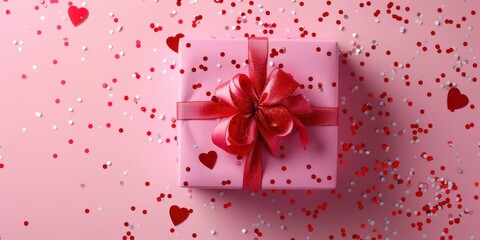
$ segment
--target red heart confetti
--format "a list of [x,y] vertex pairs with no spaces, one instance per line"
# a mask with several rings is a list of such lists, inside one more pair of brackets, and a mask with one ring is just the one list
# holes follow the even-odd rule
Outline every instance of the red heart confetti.
[[[65,239],[73,225],[76,238],[88,239],[101,234],[106,239],[135,239],[156,237],[164,239],[479,239],[479,231],[472,222],[480,222],[480,180],[474,171],[479,168],[478,120],[479,34],[479,2],[475,0],[443,4],[449,1],[363,1],[333,0],[263,1],[186,0],[162,1],[94,1],[50,0],[26,1],[0,0],[1,60],[0,108],[3,118],[0,127],[0,190],[3,194],[0,209],[1,239],[26,239],[47,238],[43,233],[55,226],[56,232],[50,239]],[[202,190],[194,188],[201,152],[208,160],[210,148],[198,141],[209,140],[210,134],[201,139],[177,138],[177,129],[183,124],[174,119],[180,75],[198,74],[198,78],[184,86],[199,98],[215,100],[215,87],[234,73],[247,70],[246,53],[238,57],[236,49],[229,47],[213,51],[183,39],[193,37],[214,36],[241,39],[248,36],[338,41],[339,50],[339,81],[309,73],[308,68],[301,75],[298,93],[324,95],[337,88],[341,123],[339,129],[338,176],[330,176],[314,170],[323,160],[298,158],[291,166],[292,146],[286,143],[276,157],[277,166],[264,165],[282,176],[267,178],[265,184],[280,189],[257,192],[222,190]],[[294,48],[272,43],[269,54],[269,67],[283,67],[288,71],[308,60],[307,54],[316,53],[320,58],[336,55],[319,46],[307,51],[293,65],[288,63]],[[335,189],[320,191],[301,191],[281,190],[281,185],[305,181],[323,184],[334,179],[338,183]],[[191,151],[197,151],[179,171],[189,177],[177,187],[176,148],[187,141]],[[233,176],[214,176],[225,163],[203,163],[220,187],[227,189],[238,183]],[[242,173],[246,156],[234,156],[224,161]],[[195,53],[192,64],[186,69],[183,55],[174,53]],[[23,204],[33,199],[28,193],[43,192],[34,204]],[[65,192],[71,201],[66,204],[58,204]],[[71,24],[77,28],[86,23],[84,31],[72,31]],[[39,204],[49,211],[38,211]]]
[[453,112],[458,109],[465,107],[469,102],[469,100],[467,96],[461,93],[459,89],[456,87],[454,87],[449,90],[447,98],[447,108],[451,111]]
[[72,5],[72,6],[69,7],[68,12],[69,17],[74,26],[77,27],[83,23],[87,19],[89,15],[89,11],[85,8],[77,8],[77,7]]
[[217,160],[217,153],[214,151],[210,151],[207,153],[201,153],[199,156],[199,158],[200,162],[208,168],[211,169],[213,169]]
[[190,213],[190,210],[186,208],[180,208],[180,207],[176,205],[172,205],[169,210],[169,213],[172,223],[176,226],[180,224],[185,221],[188,217]]
[[171,36],[167,38],[166,42],[169,48],[178,54],[179,44],[180,39],[184,37],[184,34],[180,33],[173,36]]

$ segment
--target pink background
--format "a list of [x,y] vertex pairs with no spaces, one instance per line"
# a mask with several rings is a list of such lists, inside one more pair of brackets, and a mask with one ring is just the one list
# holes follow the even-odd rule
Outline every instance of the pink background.
[[[383,1],[243,1],[183,0],[179,7],[176,1],[129,0],[85,2],[90,15],[82,25],[74,27],[67,16],[68,2],[63,0],[31,1],[2,0],[0,4],[0,109],[2,120],[0,127],[0,239],[120,239],[125,236],[143,239],[341,239],[359,238],[364,239],[480,239],[478,207],[480,146],[478,119],[478,61],[476,52],[479,45],[479,2],[474,0],[458,1],[396,1],[391,4]],[[235,190],[204,190],[177,188],[176,129],[172,124],[178,89],[178,55],[165,44],[166,38],[181,32],[188,37],[241,37],[247,33],[276,38],[289,37],[335,39],[344,54],[340,58],[339,100],[340,112],[338,174],[337,188],[333,191],[264,191],[256,194]],[[471,100],[467,106],[452,112],[447,109],[448,84],[454,84]],[[175,227],[169,217],[169,209],[172,204],[194,210],[183,223]],[[256,18],[268,25],[256,24]],[[73,1],[80,8],[82,1]]]

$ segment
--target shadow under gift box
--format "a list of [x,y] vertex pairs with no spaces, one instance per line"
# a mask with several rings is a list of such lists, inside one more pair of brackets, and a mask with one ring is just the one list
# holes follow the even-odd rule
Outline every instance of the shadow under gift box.
[[[262,146],[262,158],[263,170],[262,189],[330,189],[336,187],[337,153],[337,126],[306,126],[310,140],[306,149],[302,146],[296,128],[287,136],[281,138],[280,147],[275,156],[271,156],[266,147]],[[303,94],[313,107],[338,107],[338,66],[337,43],[333,41],[289,39],[269,39],[267,67],[267,75],[276,67],[281,67],[285,72],[290,73],[301,86],[293,94]],[[215,189],[242,189],[244,166],[246,156],[236,156],[223,151],[212,142],[212,132],[221,119],[211,119],[207,120],[177,120],[178,137],[179,185],[185,187]],[[189,39],[182,38],[180,42],[180,68],[185,71],[180,76],[180,102],[199,101],[210,101],[216,89],[220,84],[230,80],[238,73],[248,74],[248,38],[218,39],[209,38]],[[212,170],[201,162],[201,158],[210,165],[214,163]]]

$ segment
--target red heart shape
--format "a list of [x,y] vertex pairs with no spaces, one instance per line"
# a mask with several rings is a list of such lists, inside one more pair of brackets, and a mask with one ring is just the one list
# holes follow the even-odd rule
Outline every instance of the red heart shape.
[[462,95],[460,91],[458,88],[454,87],[449,90],[447,98],[447,107],[450,111],[454,112],[457,108],[458,109],[465,107],[469,102],[469,100],[467,96],[463,94]]
[[214,166],[216,162],[217,158],[217,153],[214,151],[210,151],[207,153],[201,153],[199,156],[199,158],[200,162],[208,168],[213,169]]
[[173,224],[176,226],[180,224],[185,221],[188,217],[190,213],[190,210],[186,208],[181,208],[176,205],[172,205],[169,210],[170,217]]
[[89,11],[85,8],[78,8],[75,6],[70,6],[68,10],[68,14],[71,21],[75,27],[76,27],[83,23],[87,18],[89,14]]
[[174,51],[178,53],[179,44],[180,38],[183,38],[184,36],[184,34],[180,33],[175,36],[171,36],[167,38],[166,42],[169,48]]

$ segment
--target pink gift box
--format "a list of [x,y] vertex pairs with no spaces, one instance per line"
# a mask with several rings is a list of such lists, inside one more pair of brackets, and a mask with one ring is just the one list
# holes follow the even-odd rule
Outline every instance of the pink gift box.
[[[262,189],[328,189],[335,188],[337,163],[337,126],[307,126],[310,142],[306,149],[300,143],[296,129],[290,134],[282,138],[279,149],[275,156],[271,156],[265,147],[262,147],[263,166]],[[284,71],[291,74],[296,81],[301,84],[295,93],[304,95],[312,107],[331,107],[338,108],[338,67],[337,42],[331,41],[284,39],[269,39],[268,48],[267,74],[275,67],[279,67]],[[212,142],[212,132],[221,119],[210,119],[206,120],[177,120],[179,151],[178,155],[179,167],[179,185],[184,187],[218,189],[241,189],[243,180],[245,156],[236,156],[224,151]],[[221,39],[204,38],[200,39],[181,39],[179,49],[182,70],[180,88],[180,102],[203,101],[210,101],[215,94],[215,90],[220,84],[230,80],[238,73],[248,74],[248,39]]]

